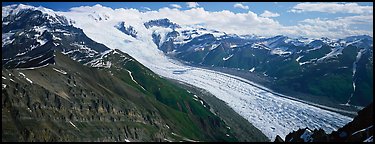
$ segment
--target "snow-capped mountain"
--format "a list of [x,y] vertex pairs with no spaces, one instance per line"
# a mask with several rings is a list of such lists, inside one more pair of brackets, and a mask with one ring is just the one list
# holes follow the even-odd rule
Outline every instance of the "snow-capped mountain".
[[137,32],[132,26],[128,26],[124,23],[126,22],[122,22],[115,26],[117,28],[121,31],[128,35],[132,36],[133,38],[137,38]]
[[[330,97],[339,103],[346,103],[350,101],[355,105],[366,105],[372,98],[373,91],[366,86],[372,86],[371,80],[372,76],[368,73],[372,71],[372,56],[373,38],[367,35],[357,36],[352,36],[341,39],[331,39],[326,37],[318,38],[307,38],[303,37],[291,38],[287,36],[280,35],[272,37],[248,36],[240,36],[212,30],[210,31],[201,28],[188,31],[180,29],[175,29],[163,30],[164,34],[159,32],[157,37],[153,37],[159,49],[168,55],[184,61],[184,62],[200,66],[233,68],[251,71],[276,79],[276,83],[275,87],[280,87],[277,85],[286,85],[294,90],[310,94],[319,95]],[[338,80],[347,79],[341,86],[333,84],[332,79]],[[312,88],[308,85],[316,85],[315,83],[319,78],[321,87]],[[332,92],[332,89],[327,89],[324,84],[330,83],[328,87],[333,87],[339,92]],[[354,75],[358,68],[363,72],[368,74]],[[355,86],[356,82],[362,83],[360,87]],[[360,60],[361,69],[356,66]],[[339,70],[341,76],[335,75]],[[352,77],[351,80],[343,77]],[[320,72],[310,73],[317,70]]]
[[[55,12],[49,9],[47,17],[43,11],[31,11],[13,6],[3,8],[3,13],[8,14],[3,20],[3,48],[3,66],[10,67],[21,67],[22,61],[30,61],[38,57],[37,51],[46,49],[59,50],[74,60],[84,63],[88,66],[97,67],[111,68],[113,64],[105,61],[105,57],[114,53],[113,49],[118,49],[126,53],[160,76],[178,80],[206,90],[224,102],[265,134],[272,141],[276,135],[284,136],[291,131],[306,127],[321,128],[329,132],[333,131],[349,122],[352,118],[336,113],[333,108],[329,111],[320,106],[279,94],[245,79],[220,72],[188,66],[169,58],[166,53],[188,62],[212,66],[223,66],[227,64],[234,67],[247,68],[255,72],[266,72],[270,76],[275,76],[278,71],[267,71],[271,69],[288,69],[284,67],[269,67],[275,65],[283,66],[284,62],[295,62],[299,66],[309,66],[308,62],[313,63],[312,59],[319,59],[338,48],[329,46],[325,40],[320,40],[323,44],[321,48],[308,46],[313,42],[304,38],[292,39],[285,36],[280,36],[269,38],[254,35],[240,36],[201,27],[180,25],[162,17],[158,18],[144,15],[132,10],[118,9],[114,10],[100,5],[96,5],[92,7],[83,7],[73,8],[67,12]],[[50,14],[65,17],[67,23],[59,23],[49,22],[44,17],[48,18]],[[22,21],[26,22],[29,18],[41,22],[28,24],[24,27],[16,28]],[[36,48],[23,48],[9,49],[19,44],[30,46],[36,45]],[[30,17],[22,18],[22,13],[37,15],[37,20]],[[39,66],[45,58],[43,57],[35,66]],[[267,63],[267,67],[261,68],[257,66]],[[27,42],[22,44],[23,34]],[[9,30],[4,32],[4,27],[9,26]],[[24,52],[28,54],[24,57],[19,57]],[[273,60],[267,62],[269,56]],[[113,50],[108,51],[105,46]],[[124,57],[122,62],[128,61]],[[358,64],[362,62],[358,57]],[[361,53],[360,57],[366,56]],[[300,65],[296,62],[305,63]],[[4,20],[13,18],[14,20]],[[4,56],[4,52],[9,53]],[[242,59],[248,57],[251,59]],[[347,62],[353,64],[353,61]],[[341,52],[345,53],[345,49]]]
[[[54,12],[45,14],[41,9],[22,5],[16,6],[12,5],[18,12],[11,12],[3,18],[2,68],[2,87],[3,105],[2,109],[3,127],[3,141],[145,141],[240,141],[267,141],[267,137],[249,123],[245,124],[250,133],[241,136],[229,130],[233,125],[229,126],[218,116],[210,111],[209,107],[199,94],[190,92],[157,75],[127,54],[116,49],[110,49],[104,45],[96,42],[86,36],[83,30],[64,22],[66,18]],[[121,26],[117,25],[110,25],[115,29],[128,36],[137,33],[134,29],[124,23],[120,22]],[[100,17],[93,21],[107,20]],[[51,14],[59,18],[57,21]],[[243,121],[247,121],[237,115]],[[139,37],[130,37],[134,39]]]
[[81,29],[73,27],[69,21],[64,17],[51,12],[51,10],[32,8],[22,5],[20,5],[15,8],[17,12],[11,11],[9,15],[3,18],[2,32],[2,65],[6,68],[24,68],[39,67],[54,63],[54,51],[60,51],[78,61],[86,62],[91,60],[95,56],[109,49],[104,46],[93,41],[86,36]]

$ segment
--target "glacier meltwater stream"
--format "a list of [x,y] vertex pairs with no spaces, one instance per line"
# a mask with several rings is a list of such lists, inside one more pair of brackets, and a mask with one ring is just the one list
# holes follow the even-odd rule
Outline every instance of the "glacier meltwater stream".
[[[95,41],[103,44],[112,49],[119,49],[133,57],[141,63],[156,73],[162,76],[178,80],[206,90],[227,103],[231,108],[242,116],[260,130],[273,142],[277,134],[284,138],[290,132],[299,128],[321,128],[330,132],[350,122],[352,118],[297,101],[281,97],[254,86],[244,81],[240,80],[240,78],[219,72],[187,66],[168,58],[160,51],[152,40],[152,29],[146,29],[143,24],[149,16],[140,17],[138,11],[119,9],[102,8],[93,6],[95,7],[81,7],[72,9],[68,12],[56,12],[75,21],[74,26],[82,29],[86,35]],[[136,39],[119,31],[114,26],[123,21],[132,26],[138,31]],[[98,21],[94,18],[106,15],[109,20]]]

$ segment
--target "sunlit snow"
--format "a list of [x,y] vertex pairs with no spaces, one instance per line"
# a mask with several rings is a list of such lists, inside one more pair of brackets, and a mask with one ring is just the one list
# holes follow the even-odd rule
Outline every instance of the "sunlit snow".
[[[152,31],[145,28],[143,23],[156,16],[152,15],[146,15],[134,10],[117,9],[115,10],[98,6],[92,7],[83,7],[71,9],[73,11],[67,12],[58,12],[64,15],[69,19],[72,19],[76,22],[74,26],[81,28],[88,37],[113,49],[118,49],[127,53],[133,57],[138,61],[156,73],[162,76],[182,81],[206,90],[225,102],[234,110],[263,132],[269,139],[274,140],[276,135],[283,137],[290,132],[299,128],[303,128],[308,127],[312,129],[317,128],[322,128],[328,132],[330,132],[348,123],[352,118],[345,116],[293,100],[277,96],[269,92],[253,86],[250,82],[241,78],[218,72],[187,66],[168,58],[160,51],[152,40]],[[131,41],[124,41],[129,38],[113,26],[122,21],[126,21],[130,25],[137,29],[139,39]],[[104,21],[97,21],[87,16],[93,12],[110,15],[108,19]],[[182,73],[176,74],[172,73],[179,70],[187,70]]]

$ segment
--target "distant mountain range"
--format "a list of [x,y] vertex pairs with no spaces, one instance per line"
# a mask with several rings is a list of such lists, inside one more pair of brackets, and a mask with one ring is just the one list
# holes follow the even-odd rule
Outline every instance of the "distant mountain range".
[[[2,7],[2,49],[3,141],[268,141],[278,134],[282,136],[296,127],[308,125],[331,131],[349,121],[351,118],[304,103],[280,97],[254,86],[250,86],[241,79],[214,71],[187,66],[174,61],[166,61],[170,58],[177,59],[188,65],[210,67],[231,68],[261,75],[274,81],[271,89],[284,90],[293,90],[329,98],[340,104],[350,104],[364,106],[372,102],[373,90],[372,72],[373,60],[373,39],[369,36],[353,36],[338,40],[326,38],[313,39],[301,37],[293,38],[281,35],[272,37],[265,37],[254,35],[235,35],[198,26],[182,26],[166,18],[143,21],[123,21],[113,20],[113,15],[100,11],[101,6],[93,6],[99,9],[87,15],[83,12],[78,14],[56,12],[42,7],[36,7],[21,4]],[[165,77],[182,81],[207,90],[226,104],[249,122],[240,130],[233,129],[196,93],[192,93],[174,84]],[[80,18],[89,20],[82,22],[77,22]],[[232,123],[237,121],[230,117]],[[237,85],[231,82],[242,83]]]
[[280,35],[272,37],[264,37],[253,35],[243,35],[227,34],[223,32],[201,28],[194,29],[181,27],[171,22],[167,19],[160,19],[158,25],[151,25],[165,29],[169,29],[169,32],[161,33],[155,32],[153,36],[155,44],[165,53],[170,56],[181,60],[189,64],[213,67],[217,67],[234,68],[264,75],[275,80],[274,89],[289,89],[319,96],[328,97],[337,102],[343,104],[350,104],[364,106],[368,104],[372,101],[373,93],[373,78],[372,74],[373,70],[373,38],[366,35],[352,36],[341,39],[334,39],[324,38],[314,39],[301,37],[297,38],[291,38],[286,36]]

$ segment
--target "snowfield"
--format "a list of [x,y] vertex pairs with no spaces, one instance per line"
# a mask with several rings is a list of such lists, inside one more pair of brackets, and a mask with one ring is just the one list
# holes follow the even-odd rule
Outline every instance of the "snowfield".
[[[195,86],[206,90],[225,102],[238,113],[259,129],[269,138],[273,141],[278,134],[283,138],[290,132],[299,128],[309,127],[311,129],[318,128],[322,128],[327,131],[331,132],[351,121],[352,118],[345,116],[294,100],[281,97],[254,86],[249,82],[244,81],[240,78],[219,72],[186,66],[165,56],[157,47],[157,46],[152,40],[153,29],[146,29],[143,23],[149,20],[163,18],[150,12],[140,12],[134,9],[113,9],[96,5],[92,7],[83,7],[73,8],[66,12],[56,12],[74,21],[74,26],[82,29],[87,36],[95,41],[103,44],[112,49],[118,49],[130,55],[147,67],[156,73],[162,76],[182,81]],[[137,32],[137,39],[130,37],[119,30],[114,26],[123,21],[134,27]],[[95,13],[96,16],[107,16],[99,21],[90,16]],[[182,73],[173,73],[176,71],[185,71]]]

